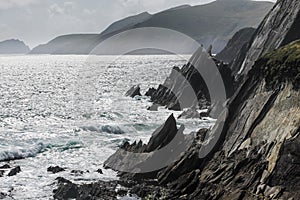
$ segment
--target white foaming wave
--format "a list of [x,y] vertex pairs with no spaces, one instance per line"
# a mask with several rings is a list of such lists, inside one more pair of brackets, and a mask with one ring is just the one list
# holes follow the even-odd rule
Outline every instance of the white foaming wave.
[[105,133],[114,134],[118,135],[123,134],[126,132],[120,128],[121,127],[114,125],[110,125],[96,126],[90,125],[92,126],[83,126],[79,128],[83,129],[81,130],[94,132],[101,133]]
[[0,162],[3,161],[9,161],[14,160],[27,158],[31,157],[35,157],[38,154],[42,152],[46,149],[45,145],[42,143],[40,143],[35,146],[31,148],[15,148],[17,147],[8,148],[8,150],[6,150],[0,151]]

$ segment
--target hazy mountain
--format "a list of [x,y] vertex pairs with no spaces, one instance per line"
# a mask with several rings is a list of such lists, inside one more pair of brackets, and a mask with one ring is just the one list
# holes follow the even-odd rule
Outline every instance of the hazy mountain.
[[33,54],[86,54],[92,50],[98,42],[98,39],[99,35],[97,34],[74,34],[72,35],[68,35],[60,36],[52,40],[48,43],[43,45],[40,45],[33,49],[30,53]]
[[[97,44],[110,37],[123,31],[135,28],[150,27],[160,27],[170,29],[181,32],[191,37],[206,47],[213,43],[215,53],[221,51],[225,46],[230,38],[239,30],[246,27],[257,27],[264,17],[274,4],[270,2],[243,0],[219,0],[208,4],[196,6],[191,6],[185,5],[170,9],[151,15],[148,13],[142,13],[138,15],[129,17],[116,22],[111,25],[99,35],[85,36],[87,35],[69,35],[57,38],[44,45],[41,45],[33,49],[32,53],[65,54],[88,54]],[[67,43],[67,45],[62,45],[61,43]],[[145,38],[139,38],[141,41]],[[86,44],[83,46],[80,44]]]
[[12,40],[8,40],[0,42],[0,54],[28,54],[26,53],[30,52],[30,48],[22,41],[14,39],[10,39]]

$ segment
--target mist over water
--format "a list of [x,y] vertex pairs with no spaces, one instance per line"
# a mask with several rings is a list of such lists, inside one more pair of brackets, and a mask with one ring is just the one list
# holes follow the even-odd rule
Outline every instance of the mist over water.
[[[56,56],[45,55],[41,56],[0,56],[0,166],[10,160],[11,165],[21,165],[22,172],[12,177],[3,177],[0,182],[0,192],[10,192],[17,199],[49,199],[55,186],[54,181],[56,177],[61,176],[76,182],[87,182],[99,180],[111,180],[117,178],[115,172],[103,169],[104,175],[97,174],[96,170],[102,167],[103,162],[115,151],[122,142],[140,140],[147,142],[154,130],[164,123],[168,116],[173,112],[177,117],[181,112],[167,111],[161,107],[157,112],[147,111],[147,107],[151,105],[149,98],[143,96],[132,99],[124,96],[127,90],[135,84],[140,84],[143,94],[149,88],[162,84],[173,66],[182,66],[190,56],[161,55],[157,56],[124,56],[120,57],[108,56]],[[214,121],[188,120],[178,120],[178,124],[185,124],[187,128],[184,132],[187,134],[198,129],[211,126]],[[47,174],[47,167],[57,165],[69,169],[59,174]],[[86,171],[83,175],[73,175],[69,173],[72,169]]]

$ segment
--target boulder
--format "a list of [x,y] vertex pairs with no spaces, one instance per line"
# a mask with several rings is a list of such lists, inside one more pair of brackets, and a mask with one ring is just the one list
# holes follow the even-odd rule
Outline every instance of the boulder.
[[8,174],[8,176],[14,176],[18,174],[20,171],[21,173],[21,169],[19,165],[18,167],[13,168]]
[[117,182],[113,181],[109,182],[99,181],[95,183],[78,185],[78,184],[73,183],[70,181],[63,178],[59,178],[57,179],[58,183],[58,188],[53,191],[54,195],[53,195],[55,199],[59,200],[72,199],[99,199],[112,200],[116,200],[117,198],[117,194],[116,190],[117,186]]
[[126,92],[125,96],[132,97],[132,98],[136,96],[142,96],[140,92],[140,87],[141,86],[137,85],[132,87]]
[[12,167],[10,165],[6,164],[2,166],[1,165],[0,169],[10,169]]
[[52,173],[55,174],[60,172],[65,171],[65,169],[58,166],[52,167],[54,166],[51,166],[47,168],[47,171]]
[[201,117],[199,112],[198,112],[196,107],[192,107],[190,108],[182,113],[183,114],[180,114],[178,118],[189,119],[197,118],[200,119]]
[[147,108],[147,110],[152,111],[158,111],[159,105],[157,104],[153,104],[153,105]]

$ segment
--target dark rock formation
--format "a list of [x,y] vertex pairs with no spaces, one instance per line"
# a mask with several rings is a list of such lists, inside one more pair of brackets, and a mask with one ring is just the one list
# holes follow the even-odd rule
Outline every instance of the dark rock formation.
[[[148,144],[146,145],[141,141],[130,144],[127,142],[114,154],[104,163],[104,168],[111,168],[117,170],[121,168],[125,169],[129,173],[122,173],[120,176],[132,179],[143,179],[156,178],[158,171],[168,165],[167,163],[171,163],[177,160],[185,149],[191,140],[191,138],[186,137],[183,135],[183,131],[184,127],[177,129],[175,118],[172,114],[164,124],[153,133]],[[135,153],[143,153],[141,158]],[[133,152],[131,153],[127,153],[125,152]]]
[[231,63],[237,56],[243,47],[248,44],[252,38],[253,34],[254,34],[256,29],[252,28],[244,28],[237,32],[229,41],[224,49],[218,54],[216,56],[217,59],[227,63]]
[[0,54],[27,54],[30,50],[29,48],[24,42],[19,40],[11,39],[12,40],[8,40],[0,42]]
[[[201,130],[190,147],[176,162],[161,170],[153,178],[159,182],[143,182],[143,184],[132,187],[131,191],[144,198],[157,197],[164,199],[258,199],[300,199],[300,181],[300,158],[299,154],[300,130],[300,89],[293,87],[291,72],[289,71],[284,75],[279,72],[282,82],[279,82],[276,88],[268,88],[265,74],[260,70],[272,70],[272,68],[264,68],[264,63],[271,63],[278,58],[278,53],[286,53],[282,58],[286,59],[289,55],[287,49],[300,48],[300,41],[291,44],[267,55],[256,62],[242,87],[228,104],[229,113],[225,120],[224,130],[222,130],[223,140],[220,146],[216,146],[215,151],[204,158],[199,158],[199,152],[206,148],[206,140],[208,135],[214,135],[217,129],[208,130]],[[294,70],[287,62],[282,61],[278,63],[285,63],[285,69]],[[152,142],[158,136],[153,135]],[[129,180],[127,175],[124,180]],[[291,60],[290,64],[296,63]],[[136,178],[144,177],[141,175]]]
[[2,166],[1,165],[0,169],[7,169],[11,168],[11,166],[7,164],[6,164]]
[[231,65],[231,68],[236,75],[236,78],[239,79],[247,74],[251,69],[257,59],[267,53],[300,38],[299,28],[300,22],[299,13],[300,15],[300,2],[296,0],[278,0],[278,1],[271,11],[268,14],[258,28],[251,41],[249,46],[244,48],[240,56],[236,58],[236,62]]
[[8,173],[8,176],[14,176],[18,174],[18,173],[22,171],[21,170],[20,166],[18,166],[14,168]]
[[[208,108],[211,104],[216,105],[220,101],[224,102],[228,98],[233,94],[234,82],[231,71],[228,66],[205,53],[204,53],[202,48],[199,48],[195,54],[191,58],[189,62],[181,68],[174,67],[170,75],[166,80],[164,84],[159,86],[157,90],[151,89],[146,93],[151,96],[151,100],[156,104],[162,105],[172,110],[180,110],[194,106],[199,106],[200,109]],[[219,81],[218,80],[219,76],[225,91],[222,90],[223,88],[213,84]],[[216,118],[222,108],[221,108],[213,114]],[[216,95],[212,96],[212,90]],[[222,98],[220,94],[224,94]]]
[[104,174],[103,173],[102,169],[98,169],[96,172],[100,174]]
[[126,92],[125,96],[128,96],[133,98],[133,97],[137,96],[141,96],[140,90],[140,86],[138,85],[132,87]]
[[0,192],[0,199],[5,199],[7,196],[5,193]]
[[159,105],[155,104],[153,104],[153,105],[147,108],[147,110],[152,111],[158,111]]
[[61,178],[57,178],[58,184],[58,189],[57,189],[53,191],[54,195],[54,198],[59,200],[72,199],[99,199],[112,200],[116,200],[117,198],[117,191],[116,193],[117,182],[108,182],[100,181],[96,183],[90,184],[77,185],[73,183],[72,182],[60,177]]
[[51,166],[47,168],[47,171],[52,173],[55,174],[60,172],[65,171],[65,169],[58,166],[52,167],[54,166]]
[[200,119],[201,117],[200,113],[197,111],[197,107],[192,107],[190,108],[182,113],[182,114],[179,115],[178,118],[189,119],[193,118],[197,118]]
[[1,170],[0,171],[0,177],[3,177],[5,171]]
[[[245,75],[241,84],[237,91],[227,103],[227,111],[219,117],[219,120],[214,128],[198,138],[184,154],[174,163],[159,171],[155,177],[159,183],[136,186],[134,190],[140,195],[147,198],[152,195],[164,199],[261,199],[300,199],[300,186],[299,182],[300,176],[299,170],[300,166],[299,146],[300,130],[300,113],[299,66],[299,58],[300,40],[271,52],[260,58],[260,54],[265,53],[284,44],[285,41],[297,38],[297,33],[293,27],[298,22],[300,3],[293,0],[285,1],[279,0],[274,8],[268,15],[252,39],[250,51],[246,52],[245,65],[240,69]],[[220,141],[206,157],[199,157],[208,147],[207,139],[219,134],[220,130],[221,136]],[[225,123],[221,130],[217,127],[221,127],[222,123]],[[252,64],[248,64],[250,60],[254,59]],[[150,187],[153,192],[148,193]]]

